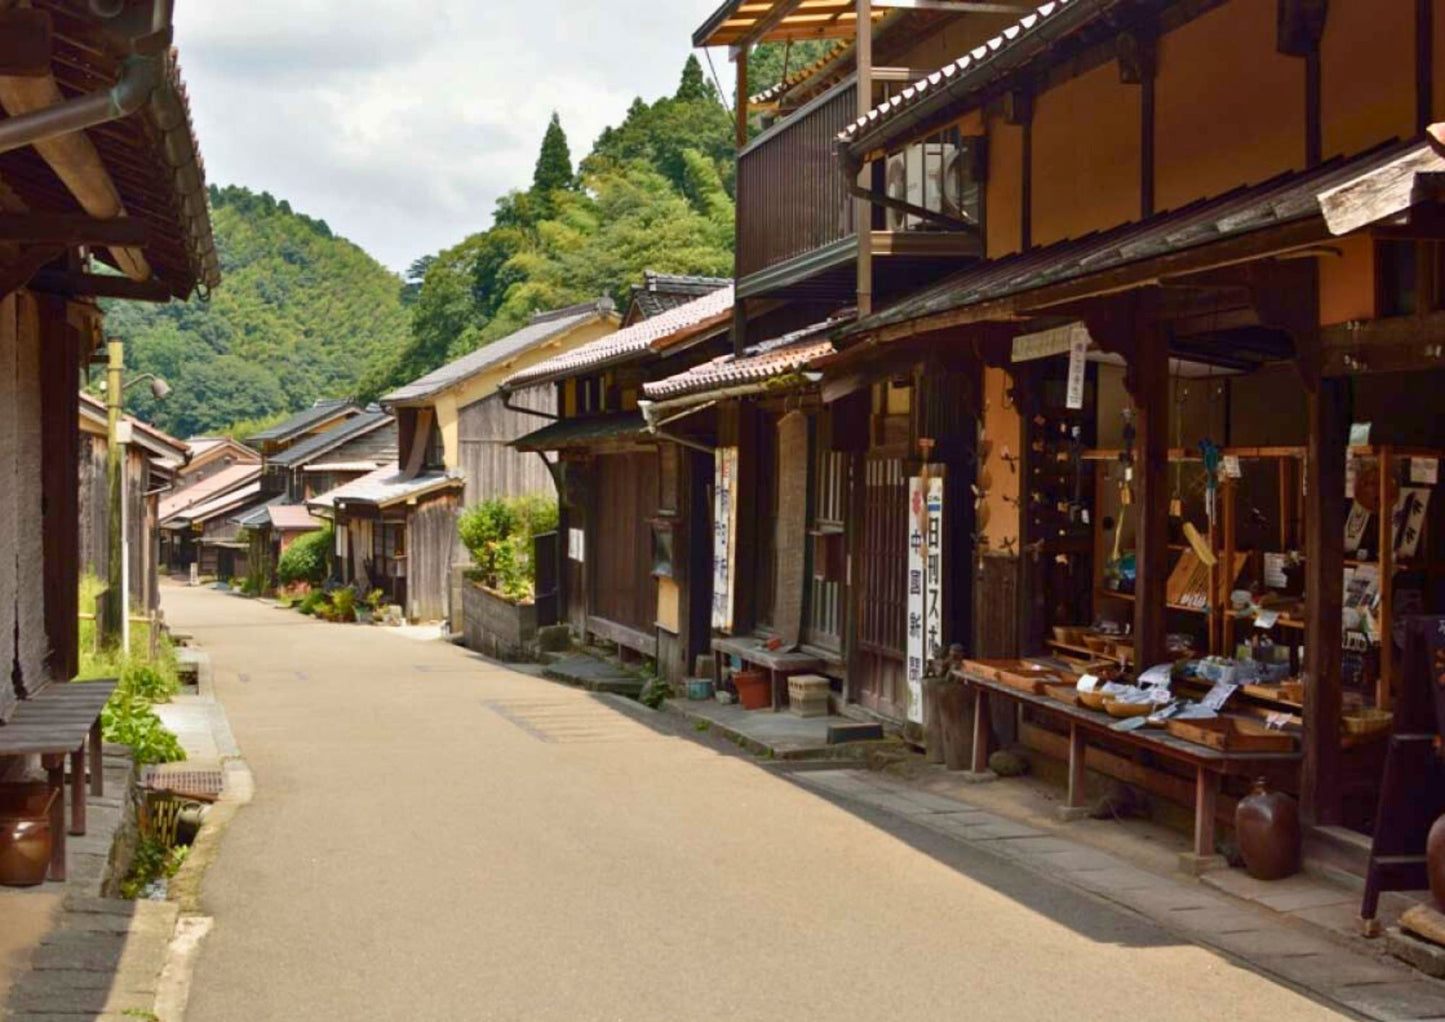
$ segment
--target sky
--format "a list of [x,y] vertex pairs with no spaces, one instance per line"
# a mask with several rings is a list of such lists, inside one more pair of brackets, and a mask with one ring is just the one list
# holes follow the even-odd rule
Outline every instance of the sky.
[[[495,200],[510,189],[528,186],[545,125],[554,108],[560,115],[576,160],[586,153],[603,127],[620,122],[634,96],[651,99],[674,90],[691,45],[691,33],[713,11],[717,0],[249,0],[240,3],[193,0],[175,5],[176,41],[209,182],[264,190],[328,224],[399,273],[418,257],[438,251],[487,226]],[[731,68],[714,57],[720,75]]]

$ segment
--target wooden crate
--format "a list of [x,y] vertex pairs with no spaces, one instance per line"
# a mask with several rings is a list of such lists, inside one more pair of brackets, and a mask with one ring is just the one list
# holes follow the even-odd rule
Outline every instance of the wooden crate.
[[1178,738],[1222,751],[1235,752],[1278,752],[1285,753],[1295,751],[1296,738],[1288,733],[1269,729],[1261,722],[1239,717],[1218,717],[1204,720],[1171,720],[1166,723],[1168,732]]

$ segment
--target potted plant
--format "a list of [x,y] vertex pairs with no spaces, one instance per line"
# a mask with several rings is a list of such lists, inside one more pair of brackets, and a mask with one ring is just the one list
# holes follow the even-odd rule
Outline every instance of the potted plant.
[[380,589],[372,589],[355,608],[357,623],[371,624],[382,616],[385,599],[384,592]]
[[467,647],[494,657],[517,660],[529,656],[537,638],[537,609],[534,602],[535,570],[531,553],[535,536],[556,530],[558,522],[557,501],[538,497],[488,499],[466,510],[458,519],[458,534],[472,556],[473,566],[465,573],[469,584],[463,587],[463,631]]

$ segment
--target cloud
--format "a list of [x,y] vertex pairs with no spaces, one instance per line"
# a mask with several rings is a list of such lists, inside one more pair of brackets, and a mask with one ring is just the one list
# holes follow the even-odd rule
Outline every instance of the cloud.
[[711,12],[714,0],[412,0],[250,0],[243,4],[178,4],[176,36],[209,181],[269,191],[301,211],[320,217],[398,272],[419,256],[447,247],[488,224],[496,197],[528,184],[543,130],[553,109],[560,114],[576,159],[586,152],[602,129],[621,120],[634,96],[653,98],[672,90],[690,47],[690,33]]

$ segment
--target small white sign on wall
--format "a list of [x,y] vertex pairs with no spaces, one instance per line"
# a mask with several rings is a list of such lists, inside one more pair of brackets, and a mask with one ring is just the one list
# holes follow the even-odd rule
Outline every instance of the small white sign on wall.
[[574,528],[568,528],[568,558],[573,561],[580,562],[585,562],[585,534],[582,529]]

